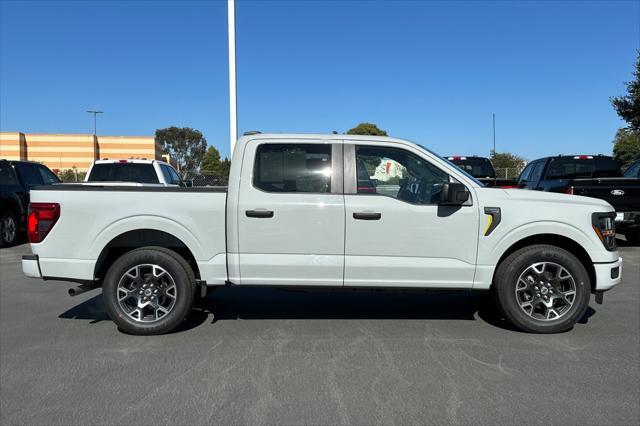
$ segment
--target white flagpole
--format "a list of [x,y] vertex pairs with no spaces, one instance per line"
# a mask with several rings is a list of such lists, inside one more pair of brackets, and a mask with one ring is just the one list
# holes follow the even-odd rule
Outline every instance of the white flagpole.
[[229,74],[230,126],[230,157],[232,157],[237,138],[237,110],[236,87],[236,70],[235,37],[235,0],[227,0],[228,6],[228,36],[229,68]]

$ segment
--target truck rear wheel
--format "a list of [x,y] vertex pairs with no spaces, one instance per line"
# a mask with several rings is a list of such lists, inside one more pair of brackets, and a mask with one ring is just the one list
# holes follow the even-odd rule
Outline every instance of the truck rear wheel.
[[137,335],[150,335],[167,333],[179,325],[189,313],[192,308],[196,286],[194,273],[185,261],[177,253],[162,247],[146,247],[133,250],[118,258],[108,270],[103,285],[103,295],[107,312],[110,317],[123,331]]
[[538,333],[555,333],[570,329],[585,313],[589,303],[591,286],[589,276],[583,264],[571,253],[558,247],[547,245],[533,245],[516,251],[506,258],[498,267],[494,282],[498,303],[504,314],[515,326],[524,331]]

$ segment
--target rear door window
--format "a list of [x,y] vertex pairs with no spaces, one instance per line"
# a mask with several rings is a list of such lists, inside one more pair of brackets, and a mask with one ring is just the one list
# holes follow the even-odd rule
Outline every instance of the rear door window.
[[130,182],[156,184],[160,183],[152,164],[142,163],[103,163],[101,164],[94,164],[88,179],[89,182],[109,181],[114,182]]
[[331,144],[262,144],[257,149],[254,170],[253,184],[257,188],[268,192],[301,193],[329,193],[331,189]]

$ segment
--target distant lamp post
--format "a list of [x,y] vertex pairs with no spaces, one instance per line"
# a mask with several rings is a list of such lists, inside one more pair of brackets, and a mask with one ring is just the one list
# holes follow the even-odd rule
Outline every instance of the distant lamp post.
[[87,110],[87,113],[89,113],[93,114],[93,132],[94,138],[96,137],[97,133],[97,114],[101,114],[105,113],[103,111],[93,110]]

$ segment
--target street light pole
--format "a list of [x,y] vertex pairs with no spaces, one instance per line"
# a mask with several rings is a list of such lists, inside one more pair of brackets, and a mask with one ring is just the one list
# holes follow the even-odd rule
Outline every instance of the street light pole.
[[236,88],[236,76],[235,33],[235,0],[228,0],[228,39],[229,73],[229,92],[230,124],[230,158],[232,157],[237,138],[237,111]]
[[97,133],[97,118],[96,120],[97,114],[101,114],[105,112],[101,111],[95,110],[87,110],[87,113],[89,113],[93,114],[93,122],[94,120],[93,132],[94,138],[96,137]]

